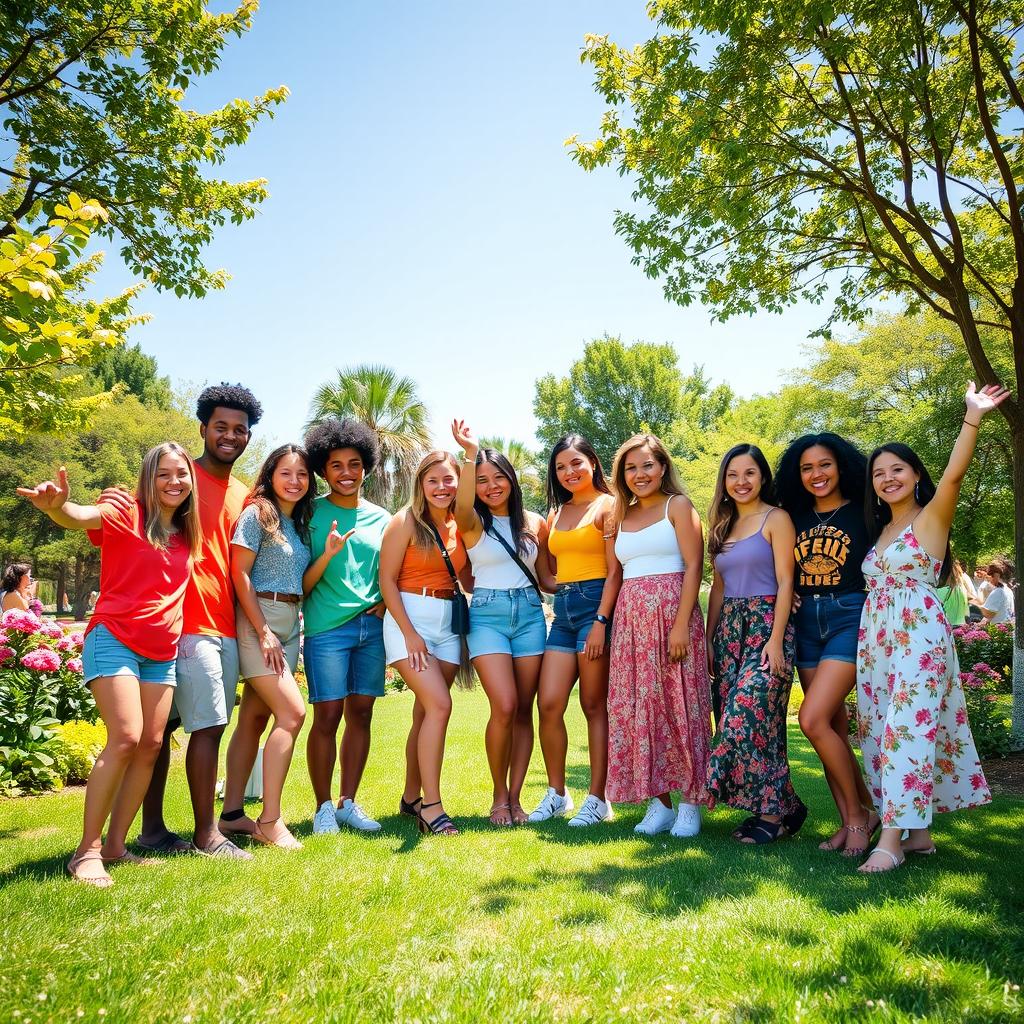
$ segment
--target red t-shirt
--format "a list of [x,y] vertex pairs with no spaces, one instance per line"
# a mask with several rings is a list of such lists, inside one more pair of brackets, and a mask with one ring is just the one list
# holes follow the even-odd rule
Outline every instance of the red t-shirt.
[[101,550],[100,592],[96,607],[86,632],[102,624],[120,641],[138,655],[158,661],[175,659],[182,630],[182,607],[192,561],[187,546],[179,533],[172,536],[167,550],[156,549],[146,539],[141,508],[133,501],[128,511],[122,511],[112,505],[100,503],[101,528],[88,531],[89,540]]
[[183,633],[227,637],[235,637],[235,617],[234,594],[230,571],[230,540],[248,492],[245,485],[233,477],[223,480],[214,477],[197,464],[195,470],[199,514],[203,537],[200,560],[196,561],[185,597],[183,617]]

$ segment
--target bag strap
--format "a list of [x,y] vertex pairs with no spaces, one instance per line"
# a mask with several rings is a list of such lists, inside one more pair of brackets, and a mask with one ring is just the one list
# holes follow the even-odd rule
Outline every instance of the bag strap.
[[432,521],[427,521],[434,535],[435,541],[440,551],[457,593],[461,593],[461,588],[457,574],[452,563],[447,549],[436,526]]
[[487,534],[497,540],[514,561],[527,578],[539,596],[543,597],[537,580],[529,568],[519,555],[508,543],[494,527],[493,522],[491,527],[486,530]]

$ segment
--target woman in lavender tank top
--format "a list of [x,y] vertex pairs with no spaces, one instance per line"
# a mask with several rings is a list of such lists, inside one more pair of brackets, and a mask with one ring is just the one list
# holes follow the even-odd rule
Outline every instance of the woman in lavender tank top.
[[723,457],[710,513],[709,552],[714,560],[715,574],[708,607],[709,658],[717,689],[717,731],[712,741],[708,786],[712,800],[753,813],[732,835],[741,842],[763,844],[797,833],[808,812],[792,787],[787,752],[787,710],[793,675],[794,631],[789,621],[793,592],[795,531],[788,514],[774,505],[771,470],[756,445],[736,445]]

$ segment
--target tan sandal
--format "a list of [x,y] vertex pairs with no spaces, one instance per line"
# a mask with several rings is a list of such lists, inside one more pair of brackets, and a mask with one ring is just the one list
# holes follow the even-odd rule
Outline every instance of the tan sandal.
[[493,804],[489,814],[489,820],[492,825],[503,827],[508,827],[513,825],[513,821],[511,811],[511,805],[509,802]]
[[252,839],[261,844],[288,850],[299,850],[303,848],[302,844],[287,830],[287,826],[283,826],[285,830],[285,836],[280,839],[275,839],[264,833],[264,827],[281,820],[280,816],[268,822],[264,822],[261,817],[255,820],[255,828],[252,834]]
[[74,856],[67,862],[66,870],[74,881],[102,889],[111,888],[114,884],[114,879],[104,870],[102,874],[94,876],[84,876],[77,873],[80,866],[88,862],[98,862],[103,865],[103,858],[98,851],[91,850],[83,854]]
[[[864,863],[857,869],[859,873],[871,874],[874,873],[886,873],[896,869],[905,863],[905,857],[898,857],[886,850],[876,846],[868,856]],[[884,855],[889,858],[892,863],[889,866],[877,868],[868,866],[871,860],[876,854]]]

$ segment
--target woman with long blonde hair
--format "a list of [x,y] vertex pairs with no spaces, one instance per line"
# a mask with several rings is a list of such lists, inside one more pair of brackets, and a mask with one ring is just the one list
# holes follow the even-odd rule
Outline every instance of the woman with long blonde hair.
[[[710,740],[710,694],[702,613],[698,603],[704,554],[703,532],[698,514],[686,496],[669,452],[657,437],[644,433],[629,438],[616,452],[612,471],[617,527],[615,554],[622,566],[623,580],[616,604],[608,688],[609,760],[607,793],[609,801],[649,802],[646,814],[634,831],[649,835],[667,831],[677,837],[693,837],[701,828],[700,805],[708,802],[706,786]],[[680,793],[678,813],[673,810],[671,792]]]
[[452,705],[450,690],[463,660],[463,637],[453,630],[453,608],[462,596],[459,585],[472,590],[466,550],[457,528],[454,511],[460,470],[451,454],[436,449],[426,454],[417,467],[410,503],[396,514],[385,530],[381,546],[379,579],[382,596],[387,608],[383,629],[387,663],[395,666],[416,698],[412,724],[406,748],[406,782],[399,810],[417,819],[421,832],[454,836],[459,831],[444,809],[439,788],[446,733]]
[[[107,866],[128,863],[150,863],[126,850],[126,835],[148,788],[172,704],[177,649],[182,629],[182,606],[193,561],[201,547],[201,530],[195,508],[193,463],[186,450],[172,441],[153,447],[144,458],[134,498],[115,504],[80,505],[70,502],[67,472],[62,466],[55,480],[16,490],[63,529],[85,530],[101,552],[100,595],[86,632],[83,654],[84,681],[90,688],[107,731],[107,741],[92,770],[87,784],[82,840],[66,868],[74,879],[103,889],[113,885]],[[105,843],[102,827],[110,819]]]

